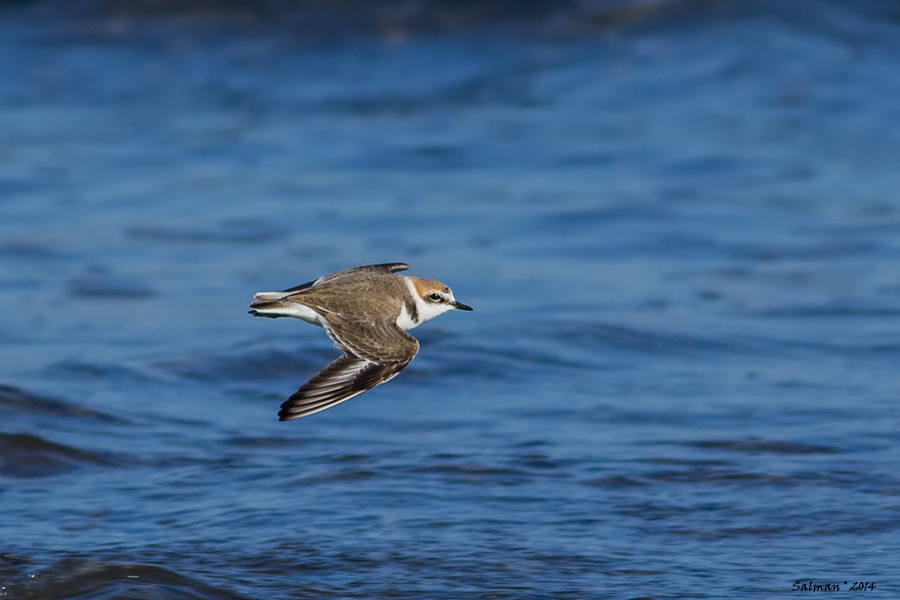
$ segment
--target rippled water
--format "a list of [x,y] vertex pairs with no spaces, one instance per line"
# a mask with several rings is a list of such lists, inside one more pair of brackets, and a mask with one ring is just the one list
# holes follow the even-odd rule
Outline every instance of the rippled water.
[[[788,2],[690,14],[560,38],[510,31],[494,25],[397,37],[358,36],[316,45],[267,29],[187,33],[182,25],[72,27],[8,6],[0,31],[0,495],[0,598],[741,598],[791,593],[794,582],[876,582],[871,597],[897,595],[900,542],[900,374],[900,133],[900,42],[895,5],[819,3],[813,12]],[[334,409],[301,421],[277,423],[279,402],[337,354],[321,330],[297,321],[254,319],[245,312],[254,291],[286,288],[341,268],[387,261],[409,262],[412,274],[444,280],[475,312],[449,314],[416,330],[422,352],[396,380]]]

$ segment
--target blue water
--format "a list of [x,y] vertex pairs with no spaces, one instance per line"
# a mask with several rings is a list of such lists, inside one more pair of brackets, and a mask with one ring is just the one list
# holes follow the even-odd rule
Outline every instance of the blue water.
[[[18,5],[0,8],[0,306],[0,598],[192,598],[765,598],[792,593],[794,581],[840,584],[843,598],[855,580],[876,583],[868,597],[896,597],[900,591],[900,195],[900,22],[891,3],[772,3],[750,8],[733,4],[561,34],[489,24],[400,35],[355,34],[315,44],[276,27],[222,28],[197,15],[67,22]],[[290,287],[342,268],[391,261],[408,262],[411,274],[444,280],[475,312],[449,314],[418,328],[421,353],[397,379],[334,409],[299,421],[277,423],[278,404],[337,354],[322,330],[298,321],[255,319],[245,312],[254,292]]]

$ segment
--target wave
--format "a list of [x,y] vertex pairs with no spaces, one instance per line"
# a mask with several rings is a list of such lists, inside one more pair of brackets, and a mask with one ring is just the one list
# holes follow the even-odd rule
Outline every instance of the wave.
[[19,560],[20,577],[4,581],[6,595],[24,600],[36,600],[50,598],[57,600],[104,600],[112,598],[128,598],[134,600],[155,600],[163,597],[169,600],[242,600],[243,597],[155,565],[107,562],[73,559],[65,559],[41,571],[29,575],[24,572],[27,559]]
[[79,418],[111,423],[127,423],[124,419],[98,411],[82,407],[68,401],[37,395],[11,385],[0,384],[0,413],[23,413],[56,416]]
[[38,436],[26,433],[0,433],[0,475],[15,478],[31,478],[52,476],[89,466],[114,466],[120,462],[110,455],[88,451],[49,441]]
[[103,19],[110,17],[152,20],[177,18],[205,24],[247,27],[280,27],[328,38],[350,33],[378,32],[393,37],[419,31],[455,31],[465,27],[496,23],[525,24],[555,31],[594,31],[641,21],[678,11],[701,10],[711,4],[708,0],[603,0],[588,2],[573,0],[384,0],[377,2],[354,0],[342,2],[290,2],[274,0],[196,0],[186,7],[184,3],[170,0],[134,0],[124,3],[113,0],[45,0],[35,3],[43,15]]

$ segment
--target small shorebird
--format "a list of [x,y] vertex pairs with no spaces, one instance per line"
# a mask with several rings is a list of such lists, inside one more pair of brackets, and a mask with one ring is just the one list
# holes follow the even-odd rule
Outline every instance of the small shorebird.
[[255,294],[250,313],[262,317],[294,317],[325,328],[327,334],[344,354],[324,368],[282,404],[278,419],[284,421],[311,415],[354,397],[395,377],[417,354],[420,345],[407,331],[448,311],[456,309],[470,311],[471,307],[456,301],[449,287],[438,281],[394,274],[410,268],[400,262],[358,267],[338,272],[281,292],[263,292]]

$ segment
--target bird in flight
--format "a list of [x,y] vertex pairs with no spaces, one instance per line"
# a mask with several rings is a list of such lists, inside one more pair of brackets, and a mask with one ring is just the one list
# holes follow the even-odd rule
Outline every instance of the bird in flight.
[[450,288],[439,281],[395,274],[410,268],[405,263],[388,263],[354,268],[323,276],[316,280],[279,292],[256,293],[249,312],[255,316],[274,318],[293,317],[323,327],[336,346],[344,353],[302,386],[282,405],[278,416],[281,421],[296,419],[325,410],[390,380],[409,364],[418,352],[419,344],[407,331],[446,312],[453,310],[472,311],[471,307],[456,301]]

